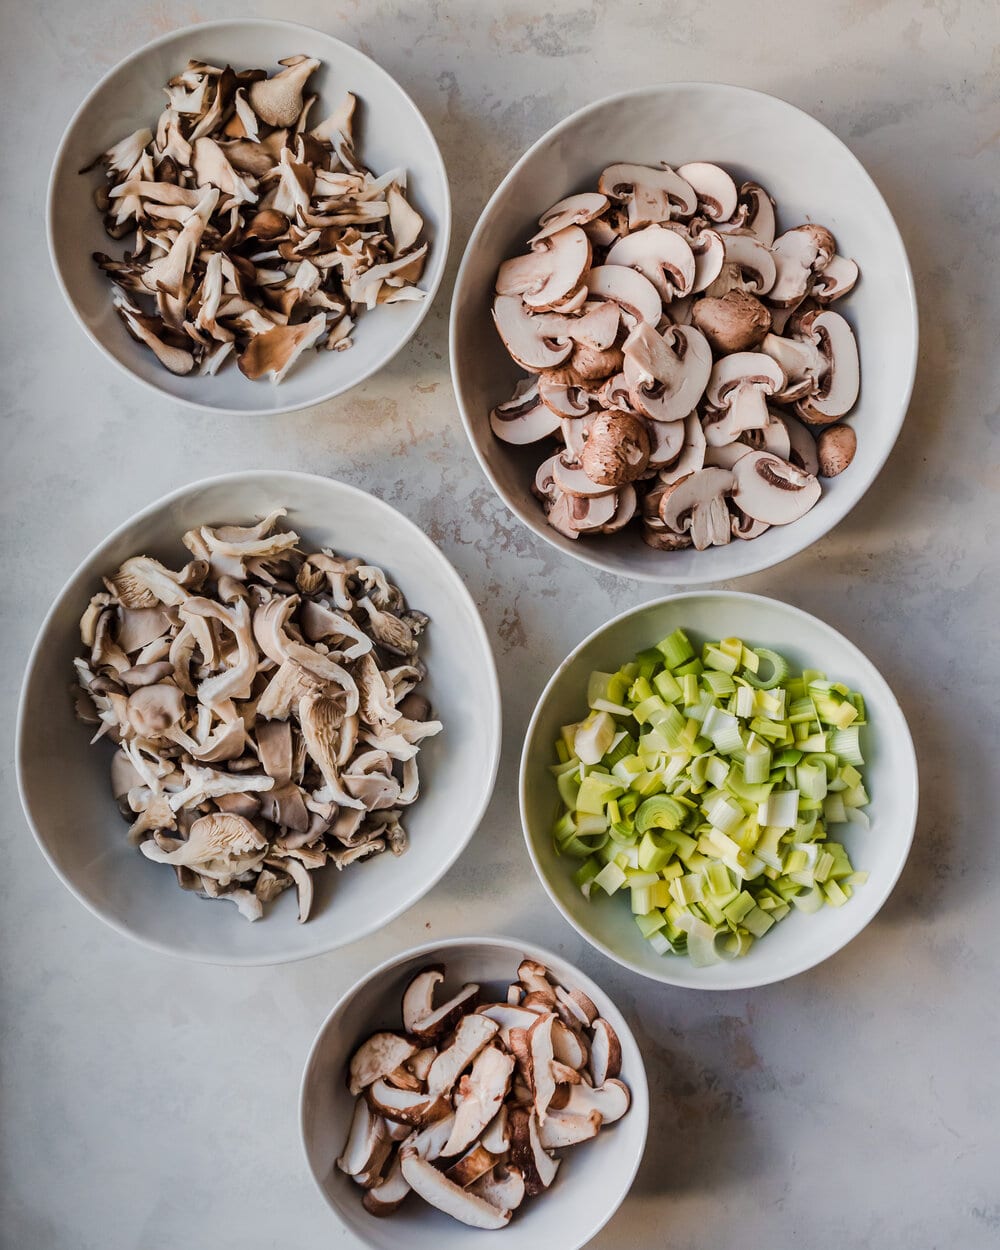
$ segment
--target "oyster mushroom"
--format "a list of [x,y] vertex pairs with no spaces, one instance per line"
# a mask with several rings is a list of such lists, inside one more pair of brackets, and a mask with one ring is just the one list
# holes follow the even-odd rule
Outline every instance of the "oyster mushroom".
[[731,521],[725,498],[733,491],[734,477],[732,472],[718,468],[705,468],[666,487],[659,504],[659,517],[668,529],[678,535],[688,534],[696,550],[703,550],[712,545],[726,545],[731,539]]
[[303,88],[309,78],[320,65],[320,61],[302,56],[295,56],[278,62],[285,68],[275,76],[251,83],[248,95],[248,101],[253,110],[267,125],[280,128],[295,125],[303,108]]
[[750,518],[772,525],[783,525],[799,519],[819,500],[821,489],[817,478],[766,452],[752,452],[739,460],[732,469],[732,499],[736,506]]

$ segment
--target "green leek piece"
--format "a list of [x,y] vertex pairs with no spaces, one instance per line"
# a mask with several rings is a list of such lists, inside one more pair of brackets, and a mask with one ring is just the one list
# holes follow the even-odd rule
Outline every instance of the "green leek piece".
[[551,771],[561,804],[552,832],[556,852],[581,861],[572,878],[587,899],[596,885],[609,896],[626,888],[638,930],[658,954],[685,955],[699,966],[743,955],[794,909],[810,914],[825,906],[845,906],[868,877],[854,868],[844,843],[829,839],[830,826],[843,825],[857,838],[869,827],[862,741],[869,723],[863,696],[811,669],[793,677],[783,656],[735,637],[694,642],[680,629],[614,672],[593,672],[588,683],[586,717],[562,728]]

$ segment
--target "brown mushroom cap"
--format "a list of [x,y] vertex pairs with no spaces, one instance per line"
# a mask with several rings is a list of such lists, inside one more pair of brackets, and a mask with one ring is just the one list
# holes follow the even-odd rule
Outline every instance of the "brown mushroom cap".
[[733,289],[720,298],[705,298],[697,301],[692,308],[692,323],[705,335],[717,355],[748,351],[758,346],[771,327],[771,313],[763,303],[748,293]]
[[857,447],[857,438],[853,427],[841,424],[824,427],[817,438],[817,452],[820,476],[831,478],[843,472],[852,463]]
[[582,466],[586,475],[599,484],[618,486],[634,481],[644,473],[649,462],[650,439],[645,420],[640,417],[625,413],[603,413],[595,420],[583,449]]

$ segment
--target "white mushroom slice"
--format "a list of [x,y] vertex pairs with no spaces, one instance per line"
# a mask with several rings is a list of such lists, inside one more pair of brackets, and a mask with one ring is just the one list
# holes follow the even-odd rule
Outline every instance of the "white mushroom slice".
[[639,271],[619,264],[606,264],[589,270],[585,279],[590,298],[617,304],[631,324],[645,322],[654,327],[659,321],[662,311],[661,297],[653,283]]
[[516,1106],[510,1111],[511,1134],[511,1163],[519,1169],[524,1177],[526,1194],[535,1196],[551,1185],[561,1162],[548,1154],[542,1145],[536,1115]]
[[727,221],[737,209],[737,192],[735,184],[728,173],[716,165],[704,162],[693,162],[678,166],[677,173],[695,190],[701,212],[713,222]]
[[706,441],[703,428],[697,413],[692,413],[683,421],[684,435],[683,445],[676,459],[658,473],[658,480],[663,484],[670,484],[704,467],[706,455]]
[[653,421],[649,422],[650,452],[648,460],[648,468],[659,469],[670,464],[679,456],[684,445],[686,426],[686,420],[678,420],[673,422]]
[[559,419],[585,417],[600,407],[597,395],[574,382],[569,370],[554,370],[539,375],[538,384],[538,396],[542,404]]
[[409,1144],[420,1157],[432,1162],[440,1158],[454,1128],[456,1118],[454,1113],[450,1113],[428,1125],[410,1136]]
[[652,283],[663,302],[670,303],[674,298],[688,295],[693,289],[696,270],[695,257],[685,238],[678,232],[659,225],[652,225],[619,239],[608,252],[605,264],[610,267],[621,265],[637,270]]
[[547,1149],[553,1149],[575,1145],[596,1137],[603,1123],[600,1113],[594,1109],[587,1114],[569,1113],[564,1110],[552,1111],[545,1123],[541,1125],[539,1135],[541,1146]]
[[809,337],[790,338],[768,333],[760,343],[760,350],[776,361],[786,375],[786,385],[773,397],[780,403],[793,402],[807,395],[817,384],[824,363],[817,340]]
[[447,1100],[437,1095],[432,1096],[425,1092],[401,1089],[391,1084],[384,1078],[380,1078],[365,1089],[365,1095],[372,1109],[389,1120],[418,1127],[443,1118],[451,1112]]
[[766,399],[781,391],[786,381],[784,371],[771,357],[763,353],[739,352],[722,358],[713,365],[705,395],[706,401],[715,412],[725,414],[721,418],[705,425],[705,434],[709,445],[719,446],[732,441],[748,430],[763,429],[770,421]]
[[785,427],[788,433],[790,446],[789,453],[784,458],[796,467],[808,474],[818,474],[819,466],[816,441],[809,429],[790,414],[780,412],[775,414]]
[[514,1066],[514,1057],[489,1044],[479,1054],[475,1060],[470,1074],[461,1078],[459,1086],[459,1100],[456,1107],[454,1128],[441,1154],[449,1157],[467,1149],[481,1134],[497,1113],[506,1096]]
[[677,534],[688,533],[696,549],[703,550],[712,545],[726,545],[731,539],[730,517],[725,498],[733,489],[733,475],[730,471],[716,468],[706,468],[667,487],[660,501],[660,517],[669,530]]
[[473,1013],[462,1017],[457,1026],[452,1044],[439,1053],[429,1069],[426,1080],[428,1094],[435,1095],[448,1093],[463,1071],[498,1032],[499,1024],[482,1014]]
[[670,422],[681,420],[694,410],[703,394],[712,370],[712,357],[710,348],[702,333],[692,326],[668,326],[662,335],[646,324],[639,324],[632,332],[623,345],[625,377],[633,403],[645,415],[657,421]]
[[734,502],[747,516],[770,525],[783,525],[799,519],[819,500],[821,488],[817,478],[766,452],[752,452],[737,462],[732,471],[733,482],[732,497]]
[[594,1087],[603,1086],[608,1079],[617,1077],[621,1069],[622,1053],[619,1039],[614,1029],[606,1019],[598,1018],[592,1028],[589,1068]]
[[725,256],[725,261],[719,276],[705,291],[709,297],[721,297],[731,290],[737,289],[758,296],[768,294],[773,299],[772,289],[776,281],[776,265],[771,251],[754,235],[736,232],[722,234]]
[[658,168],[624,163],[607,167],[600,175],[598,190],[610,198],[627,204],[629,230],[634,230],[649,224],[665,222],[673,218],[690,216],[697,210],[697,197],[692,187],[670,167]]
[[765,246],[770,247],[774,242],[776,230],[776,223],[774,201],[762,187],[755,183],[747,181],[741,186],[737,209],[727,221],[716,223],[716,229],[720,232],[727,232],[735,230],[746,231],[756,236]]
[[540,229],[529,241],[529,245],[533,247],[540,241],[572,225],[583,226],[598,217],[607,209],[609,201],[606,196],[598,193],[582,193],[567,197],[557,202],[540,217],[538,222]]
[[554,503],[561,493],[554,480],[554,466],[560,455],[556,454],[542,462],[538,469],[533,483],[532,490],[543,502]]
[[591,246],[588,237],[579,226],[573,225],[545,237],[536,243],[528,254],[503,262],[498,271],[495,291],[501,295],[520,295],[527,307],[538,310],[546,309],[576,290],[591,261]]
[[856,283],[859,275],[859,270],[856,262],[835,254],[826,265],[815,274],[810,291],[811,297],[824,306],[842,297],[851,291]]
[[554,1058],[552,1034],[553,1026],[557,1018],[554,1014],[548,1014],[539,1018],[528,1032],[528,1042],[531,1058],[531,1073],[533,1089],[535,1113],[540,1124],[544,1125],[549,1104],[555,1093],[556,1083],[553,1073],[553,1062]]
[[525,1195],[525,1188],[523,1176],[519,1169],[498,1164],[490,1172],[476,1181],[471,1188],[472,1192],[495,1206],[512,1211],[520,1205]]
[[[611,518],[601,526],[601,532],[607,534],[614,533],[624,529],[637,513],[638,509],[638,496],[634,485],[627,483],[618,490],[615,509]],[[596,505],[598,501],[593,501],[592,507]]]
[[348,1175],[356,1177],[364,1173],[377,1172],[387,1158],[391,1145],[383,1119],[372,1112],[364,1098],[357,1098],[346,1145],[343,1152],[336,1162],[337,1167]]
[[514,397],[493,409],[490,415],[490,424],[495,435],[503,441],[516,445],[522,445],[538,441],[555,433],[559,426],[559,416],[540,399],[538,380],[526,379],[519,383]]
[[553,478],[558,489],[568,495],[578,496],[582,498],[613,494],[616,486],[594,482],[581,467],[568,464],[562,456],[557,456],[552,467]]
[[495,1229],[504,1227],[509,1223],[511,1211],[497,1208],[482,1198],[461,1188],[405,1145],[400,1152],[402,1175],[412,1189],[427,1202],[469,1226],[486,1229]]
[[748,454],[754,449],[741,439],[720,445],[707,446],[704,456],[704,467],[720,468],[729,470],[744,456]]
[[743,540],[750,540],[758,537],[771,527],[766,523],[758,521],[748,517],[730,500],[730,506],[732,514],[732,529],[733,537]]
[[402,1173],[402,1159],[398,1154],[384,1180],[366,1191],[363,1198],[363,1206],[371,1214],[378,1217],[384,1217],[393,1213],[401,1204],[410,1192],[410,1186]]
[[806,315],[802,323],[803,331],[815,339],[824,365],[816,388],[795,404],[797,415],[808,423],[822,425],[838,420],[849,412],[857,400],[860,382],[860,370],[857,344],[850,326],[841,315],[828,310]]
[[548,515],[549,523],[555,525],[557,520],[564,521],[572,533],[579,534],[596,530],[605,532],[607,526],[613,523],[618,511],[619,496],[617,492],[599,497],[581,497],[567,494],[562,497],[562,510],[557,518],[552,516],[558,506],[554,504]]
[[[671,222],[665,228],[679,234],[687,244],[693,255],[695,266],[694,276],[691,288],[692,293],[702,292],[712,284],[719,275],[725,261],[725,247],[722,236],[719,232],[700,223],[701,219],[696,219],[691,222]],[[686,324],[690,319],[680,315],[686,306],[680,300],[674,299],[667,313],[675,324]]]
[[776,276],[768,299],[777,306],[796,305],[811,289],[814,274],[823,271],[836,255],[836,245],[832,234],[822,226],[808,224],[789,230],[775,240],[771,249],[771,254],[776,266]]
[[349,1069],[349,1089],[352,1094],[357,1095],[380,1078],[387,1076],[416,1053],[418,1048],[407,1039],[391,1032],[378,1032],[369,1037],[352,1056]]
[[609,1079],[599,1087],[592,1087],[585,1083],[571,1086],[568,1099],[563,1110],[564,1114],[585,1116],[594,1111],[599,1112],[605,1125],[616,1122],[628,1111],[631,1099],[628,1087],[618,1079]]
[[609,378],[604,384],[599,392],[599,401],[604,408],[630,412],[636,415],[642,415],[633,403],[624,373],[619,373]]
[[532,316],[518,296],[499,295],[493,303],[493,315],[497,330],[511,356],[518,365],[532,372],[554,368],[566,360],[572,350],[572,341],[554,339],[548,334],[545,319]]

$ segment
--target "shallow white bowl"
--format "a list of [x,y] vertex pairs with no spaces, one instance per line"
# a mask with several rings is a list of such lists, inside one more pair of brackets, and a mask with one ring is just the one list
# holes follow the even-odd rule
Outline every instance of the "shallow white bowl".
[[[861,932],[881,908],[900,875],[911,845],[917,813],[918,780],[915,754],[907,723],[892,692],[874,665],[849,641],[823,621],[780,601],[738,592],[708,591],[679,594],[632,609],[592,633],[563,661],[543,691],[529,725],[521,761],[520,796],[523,829],[533,863],[549,896],[572,926],[604,954],[636,972],[664,983],[700,989],[737,989],[763,985],[791,977],[825,960]],[[851,825],[834,826],[833,837],[845,845],[857,870],[869,871],[870,878],[842,908],[825,907],[813,916],[794,911],[754,944],[745,958],[696,969],[686,957],[657,955],[639,933],[625,898],[595,891],[593,901],[586,900],[570,878],[578,862],[555,854],[550,831],[560,803],[549,767],[555,760],[554,744],[562,727],[585,716],[587,680],[592,670],[612,671],[680,626],[699,642],[730,636],[773,649],[787,658],[796,672],[805,667],[818,669],[859,691],[865,698],[869,723],[862,733],[865,784],[870,796],[870,832]]]
[[[555,547],[599,569],[647,581],[692,584],[716,582],[760,571],[802,551],[836,525],[864,495],[892,450],[907,409],[917,358],[917,314],[912,278],[904,247],[888,207],[866,171],[845,145],[814,118],[779,99],[744,88],[710,83],[677,83],[644,88],[590,105],[558,124],[523,155],[490,199],[469,241],[457,279],[451,311],[451,355],[453,382],[466,430],[483,470],[506,505],[524,524]],[[837,237],[840,253],[856,259],[863,275],[854,293],[836,304],[855,328],[861,356],[862,391],[851,418],[858,432],[858,450],[852,465],[840,476],[824,483],[823,499],[801,520],[787,527],[774,527],[752,542],[737,541],[705,551],[657,552],[645,545],[638,527],[630,526],[619,534],[569,540],[551,528],[530,488],[549,441],[518,449],[495,439],[487,417],[492,407],[509,397],[523,372],[510,359],[493,326],[490,312],[495,275],[501,260],[523,252],[538,216],[562,196],[595,188],[601,169],[616,161],[674,165],[693,160],[717,161],[741,180],[759,180],[777,200],[780,229],[812,221],[827,225]]]
[[584,990],[615,1030],[622,1045],[622,1079],[630,1088],[632,1101],[628,1113],[589,1142],[561,1151],[564,1159],[552,1188],[521,1206],[498,1240],[519,1250],[576,1250],[596,1235],[625,1199],[641,1161],[648,1129],[649,1095],[642,1055],[626,1020],[599,986],[559,956],[503,937],[470,937],[427,944],[391,958],[358,982],[333,1008],[319,1032],[306,1063],[300,1091],[300,1125],[308,1167],[327,1202],[351,1231],[376,1250],[466,1250],[481,1234],[411,1197],[392,1217],[373,1218],[362,1206],[362,1190],[334,1165],[345,1143],[354,1104],[344,1079],[353,1049],[380,1027],[399,1029],[401,996],[410,978],[423,966],[439,962],[447,968],[446,990],[451,993],[468,981],[491,987],[499,997],[514,978],[519,961],[528,956],[546,965],[563,986]]
[[[451,211],[447,175],[435,138],[415,104],[389,74],[363,53],[329,35],[293,22],[243,18],[203,23],[165,34],[123,60],[92,89],[71,120],[54,159],[47,202],[47,236],[56,275],[67,301],[91,340],[127,374],[182,403],[219,412],[266,415],[291,411],[325,401],[356,386],[388,362],[411,337],[428,312],[444,272],[449,244]],[[430,248],[420,285],[427,293],[423,300],[379,308],[358,318],[351,348],[344,352],[307,352],[280,384],[248,380],[231,361],[215,377],[175,376],[161,366],[146,347],[132,340],[111,304],[112,285],[91,258],[95,250],[118,256],[131,245],[132,235],[116,242],[107,235],[91,195],[104,180],[101,167],[82,177],[78,172],[111,144],[143,125],[153,125],[164,105],[163,85],[193,57],[238,68],[263,67],[274,73],[279,59],[301,52],[322,61],[308,88],[320,95],[312,110],[317,121],[328,114],[349,90],[359,98],[357,144],[360,160],[379,175],[395,167],[406,168],[410,201],[423,216]]]
[[[75,572],[50,609],[31,654],[20,700],[16,754],[18,781],[25,814],[43,852],[62,882],[93,912],[120,932],[160,951],[218,964],[267,964],[312,956],[359,939],[391,921],[425,894],[446,872],[475,832],[493,789],[499,755],[501,714],[499,690],[491,648],[475,605],[458,575],[432,542],[411,522],[382,501],[342,482],[295,472],[258,471],[213,478],[182,488],[147,508],[114,531]],[[205,900],[178,888],[172,874],[127,845],[125,824],[109,791],[110,745],[89,743],[92,728],[76,721],[72,705],[73,658],[79,651],[78,619],[102,580],[127,557],[144,552],[179,567],[189,557],[180,536],[195,525],[247,521],[280,506],[289,508],[288,523],[313,547],[324,545],[382,566],[403,591],[410,605],[427,611],[431,619],[420,649],[429,671],[423,687],[445,729],[420,749],[421,796],[405,816],[411,847],[399,858],[386,854],[339,872],[330,866],[313,874],[317,897],[310,920],[299,926],[292,891],[281,895],[258,922],[248,923],[231,906]]]

